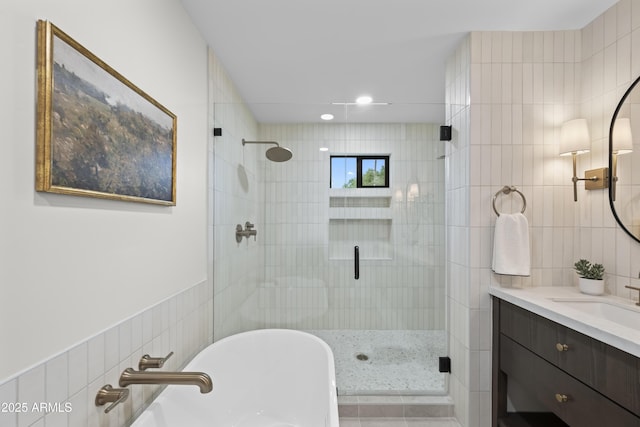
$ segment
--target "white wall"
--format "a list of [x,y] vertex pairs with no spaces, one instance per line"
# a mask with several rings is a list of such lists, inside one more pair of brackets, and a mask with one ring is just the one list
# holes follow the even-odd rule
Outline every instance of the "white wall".
[[[491,321],[488,286],[574,286],[576,277],[571,265],[579,258],[584,257],[605,264],[608,292],[628,298],[633,296],[622,286],[630,282],[637,284],[640,267],[640,246],[619,229],[609,209],[606,190],[586,191],[579,182],[578,203],[573,202],[571,160],[558,156],[559,127],[566,120],[583,117],[589,121],[592,141],[590,154],[578,157],[578,172],[607,165],[607,132],[614,109],[623,92],[640,73],[640,1],[622,0],[583,29],[572,31],[538,32],[473,32],[448,63],[448,93],[451,104],[469,99],[464,109],[450,109],[448,116],[460,136],[449,147],[447,194],[448,215],[450,334],[450,347],[453,364],[450,391],[456,404],[455,413],[463,426],[490,426]],[[515,184],[527,197],[532,250],[532,275],[526,279],[500,276],[491,272],[492,233],[496,218],[491,208],[491,198],[502,186]],[[521,205],[517,197],[502,196],[504,212],[519,210]]]
[[[0,114],[2,125],[0,168],[0,338],[0,382],[27,368],[172,295],[207,280],[206,212],[207,94],[206,46],[177,0],[159,0],[84,2],[69,0],[11,0],[0,5],[0,50],[3,72],[0,82]],[[177,153],[177,207],[168,207],[40,193],[34,191],[36,23],[37,19],[48,19],[178,116]]]

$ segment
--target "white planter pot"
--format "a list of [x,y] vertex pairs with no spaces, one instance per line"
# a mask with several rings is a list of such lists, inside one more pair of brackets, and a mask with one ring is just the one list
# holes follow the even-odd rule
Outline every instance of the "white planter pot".
[[580,292],[591,295],[600,295],[604,294],[604,280],[587,279],[580,277],[579,280],[579,288]]

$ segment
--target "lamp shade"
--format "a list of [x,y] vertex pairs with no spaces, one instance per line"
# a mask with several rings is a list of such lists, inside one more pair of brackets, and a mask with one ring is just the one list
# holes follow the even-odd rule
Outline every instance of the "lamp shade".
[[590,141],[587,123],[586,119],[573,119],[562,124],[560,135],[559,155],[582,154],[590,151]]
[[631,131],[630,120],[629,118],[618,118],[615,120],[612,137],[612,151],[617,154],[625,154],[633,151],[633,143]]

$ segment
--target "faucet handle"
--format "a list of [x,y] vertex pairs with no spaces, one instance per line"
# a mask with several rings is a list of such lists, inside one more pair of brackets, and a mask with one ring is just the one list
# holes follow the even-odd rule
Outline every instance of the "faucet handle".
[[109,413],[117,404],[124,402],[128,398],[130,393],[129,389],[121,388],[113,388],[109,383],[100,389],[96,394],[95,403],[96,406],[102,406],[108,403],[112,403],[105,409],[104,413]]
[[172,350],[167,356],[163,358],[159,357],[152,357],[147,354],[143,355],[140,360],[138,366],[139,370],[143,371],[150,368],[162,368],[164,364],[174,353]]
[[258,231],[254,230],[255,225],[254,224],[249,222],[250,221],[246,221],[245,226],[245,230],[247,233],[247,238],[252,235],[254,237],[254,241],[256,241],[257,237],[256,239],[257,232]]
[[[638,287],[631,286],[629,285],[625,285],[625,288],[631,289],[635,290],[640,291],[640,288]],[[638,302],[636,302],[637,307],[638,306],[640,306],[640,298]]]

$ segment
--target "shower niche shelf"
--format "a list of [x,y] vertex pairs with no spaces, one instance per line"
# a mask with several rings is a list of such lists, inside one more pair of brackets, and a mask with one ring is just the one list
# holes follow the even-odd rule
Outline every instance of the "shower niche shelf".
[[330,208],[329,213],[329,220],[335,220],[348,219],[357,220],[361,219],[363,220],[367,219],[392,220],[392,214],[390,209],[366,208]]
[[391,197],[384,196],[372,197],[359,197],[330,197],[330,202],[329,204],[330,208],[390,208],[391,202]]
[[[329,200],[334,199],[388,199],[387,206],[389,206],[392,194],[390,188],[377,188],[335,188],[329,189]],[[365,203],[376,203],[376,201],[365,202],[364,200],[359,200]]]
[[391,219],[391,195],[388,189],[334,189],[330,191],[329,202],[329,219]]

